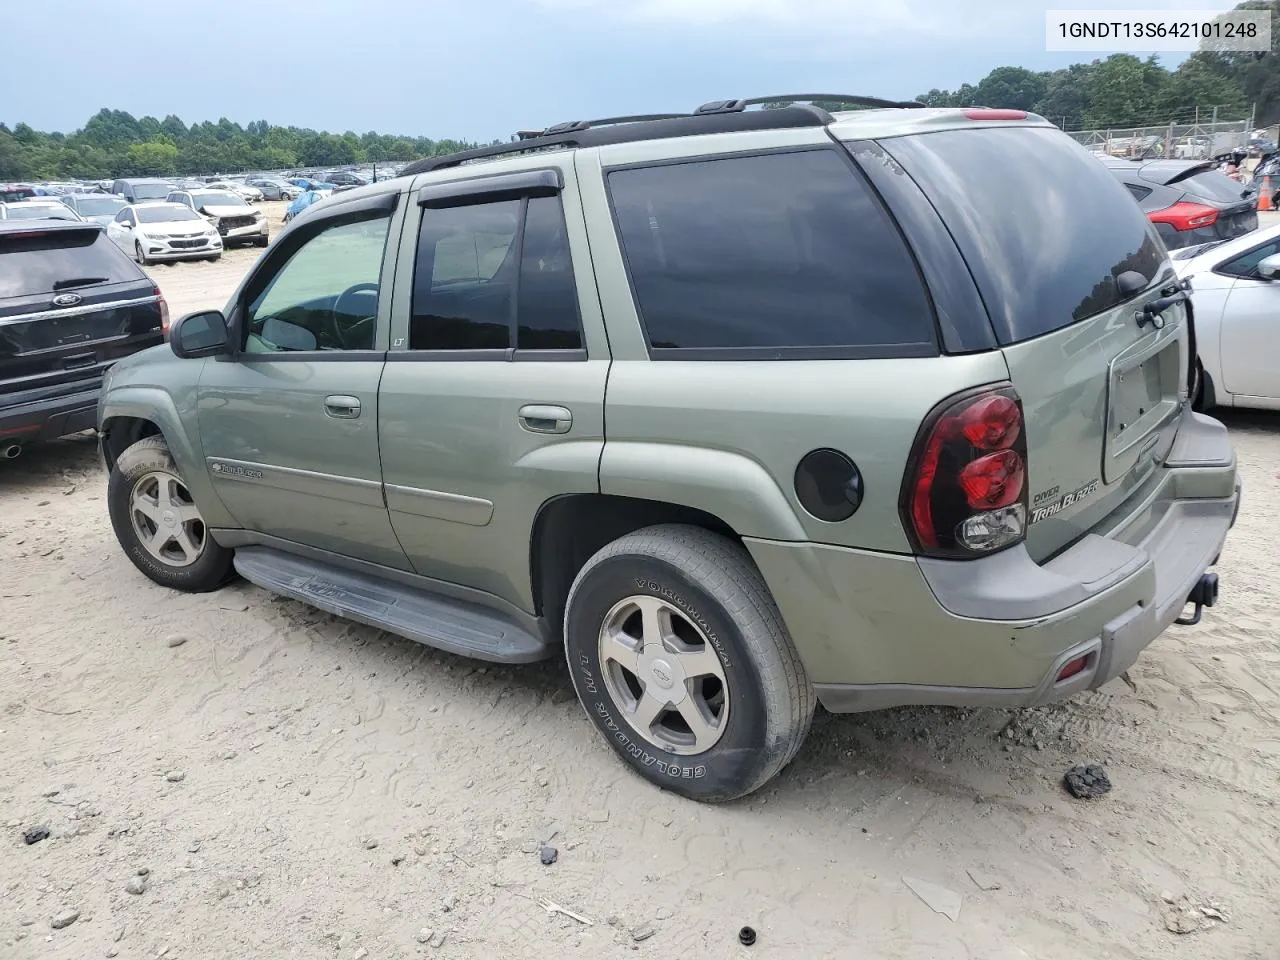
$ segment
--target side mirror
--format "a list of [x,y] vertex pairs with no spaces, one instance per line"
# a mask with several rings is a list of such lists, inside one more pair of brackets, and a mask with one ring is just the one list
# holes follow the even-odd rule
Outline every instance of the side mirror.
[[183,316],[170,326],[169,340],[172,351],[178,358],[189,359],[219,355],[227,351],[229,344],[229,330],[226,318],[219,310],[197,312]]
[[1274,254],[1263,259],[1257,264],[1256,269],[1259,276],[1266,280],[1273,280],[1280,279],[1280,254]]

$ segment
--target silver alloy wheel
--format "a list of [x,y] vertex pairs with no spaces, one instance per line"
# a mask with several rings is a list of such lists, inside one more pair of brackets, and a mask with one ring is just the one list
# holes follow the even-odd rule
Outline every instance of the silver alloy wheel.
[[197,561],[205,550],[207,534],[203,521],[187,489],[178,477],[165,472],[154,471],[144,475],[135,482],[130,498],[130,517],[134,531],[143,547],[156,559],[170,567],[186,567]]
[[715,745],[723,735],[729,716],[729,688],[721,661],[702,630],[674,606],[655,596],[635,595],[618,602],[606,615],[599,634],[599,658],[607,690],[633,728],[650,743],[668,752],[683,755],[701,754]]

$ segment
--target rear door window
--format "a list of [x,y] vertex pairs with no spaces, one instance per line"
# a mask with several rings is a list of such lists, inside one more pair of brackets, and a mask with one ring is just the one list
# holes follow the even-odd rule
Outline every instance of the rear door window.
[[1001,344],[1011,344],[1053,332],[1119,305],[1127,298],[1119,291],[1115,278],[1129,270],[1142,274],[1151,283],[1171,268],[1157,233],[1112,172],[1055,129],[1032,127],[975,127],[884,140],[883,144],[930,197],[952,233],[973,274]]
[[85,280],[100,283],[129,282],[141,279],[143,275],[99,228],[34,232],[20,235],[0,232],[0,298],[35,295],[82,285]]
[[905,356],[937,353],[934,314],[918,268],[894,222],[849,158],[830,148],[617,169],[608,173],[608,185],[639,313],[654,357],[772,358],[814,356]]

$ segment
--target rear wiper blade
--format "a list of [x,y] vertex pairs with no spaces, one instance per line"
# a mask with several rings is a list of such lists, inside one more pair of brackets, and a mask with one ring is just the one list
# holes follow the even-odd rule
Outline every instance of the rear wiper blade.
[[74,287],[86,286],[110,281],[110,277],[80,277],[78,278],[70,278],[57,281],[53,284],[52,289],[57,290]]

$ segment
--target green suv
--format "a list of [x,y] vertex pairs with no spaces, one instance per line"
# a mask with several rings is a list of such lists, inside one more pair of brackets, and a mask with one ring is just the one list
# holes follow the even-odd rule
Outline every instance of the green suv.
[[[342,193],[298,216],[251,269],[225,310],[191,314],[173,324],[170,341],[111,369],[99,411],[111,520],[122,547],[143,573],[165,587],[206,592],[237,574],[267,589],[457,654],[510,664],[564,655],[585,711],[620,757],[658,786],[709,802],[749,794],[778,773],[801,747],[817,702],[838,713],[916,704],[1024,706],[1057,700],[1116,678],[1174,620],[1193,621],[1216,597],[1214,566],[1240,503],[1235,457],[1224,426],[1191,410],[1196,368],[1191,306],[1150,223],[1108,170],[1042,118],[1000,109],[939,110],[863,98],[786,97],[709,103],[693,113],[562,124],[498,146],[415,162],[401,178]],[[827,112],[814,99],[839,100],[859,109]]]

